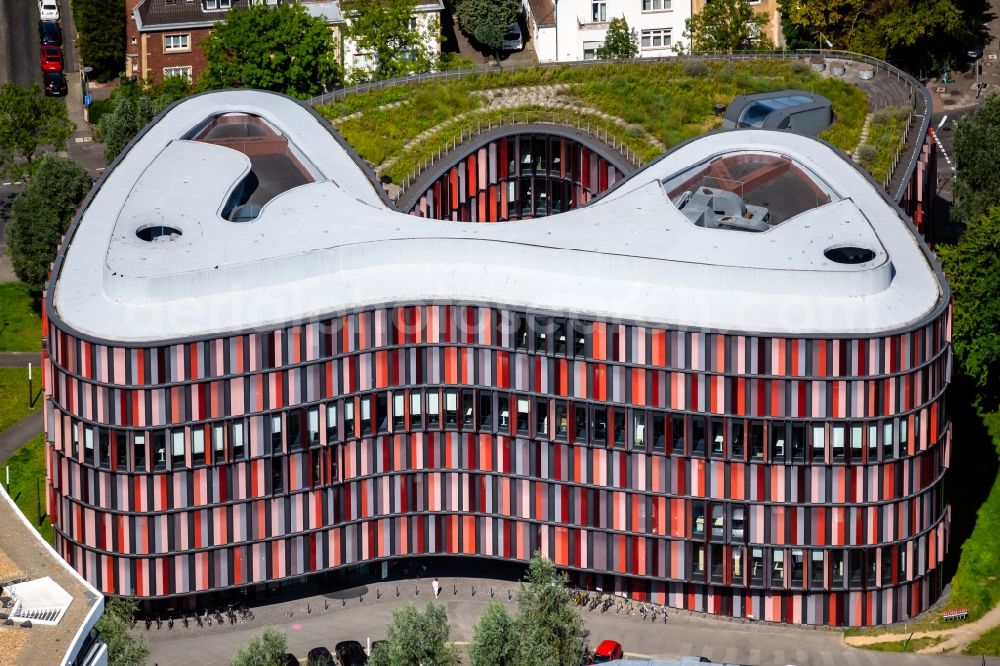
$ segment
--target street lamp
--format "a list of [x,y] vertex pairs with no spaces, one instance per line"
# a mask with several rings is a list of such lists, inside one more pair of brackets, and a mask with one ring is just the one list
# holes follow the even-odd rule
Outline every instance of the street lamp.
[[94,69],[90,66],[85,66],[81,68],[81,84],[84,118],[85,122],[89,123],[89,107],[91,103],[91,99],[89,91],[89,75]]

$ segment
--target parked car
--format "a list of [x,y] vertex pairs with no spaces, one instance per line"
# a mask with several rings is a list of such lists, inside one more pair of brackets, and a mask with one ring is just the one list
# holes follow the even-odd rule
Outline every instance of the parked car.
[[623,658],[623,649],[620,643],[610,640],[605,640],[600,643],[593,656],[592,661],[593,664],[606,663],[615,660]]
[[313,647],[308,654],[308,666],[335,666],[335,662],[333,656],[327,647]]
[[519,51],[523,49],[523,35],[519,23],[515,23],[503,36],[502,46],[502,50],[507,51]]
[[61,72],[64,68],[63,53],[61,47],[49,45],[44,45],[40,47],[40,56],[41,68],[43,72]]
[[67,92],[67,82],[63,72],[45,72],[43,75],[43,85],[45,96],[66,96]]
[[39,37],[41,45],[46,45],[61,46],[63,40],[60,26],[58,22],[53,20],[39,20]]
[[60,17],[59,7],[56,0],[38,0],[38,5],[40,18],[44,20],[53,20],[58,21]]
[[364,666],[367,661],[367,656],[360,642],[351,640],[353,641],[342,641],[335,646],[335,653],[342,666]]

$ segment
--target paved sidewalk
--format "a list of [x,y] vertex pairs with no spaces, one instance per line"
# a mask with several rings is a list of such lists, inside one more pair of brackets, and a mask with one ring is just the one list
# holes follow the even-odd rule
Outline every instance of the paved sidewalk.
[[[667,622],[652,623],[611,610],[604,612],[581,610],[593,646],[605,638],[619,640],[630,655],[674,657],[697,655],[731,663],[759,666],[820,666],[981,665],[981,657],[903,655],[859,650],[844,646],[840,632],[788,626],[734,623],[708,616],[682,615],[670,610]],[[139,623],[135,632],[147,638],[151,651],[149,662],[161,666],[196,663],[211,666],[227,664],[237,649],[265,626],[275,626],[287,632],[290,651],[303,659],[310,648],[321,645],[331,648],[341,640],[384,639],[384,629],[394,610],[409,600],[421,606],[433,596],[430,579],[384,582],[341,592],[254,608],[255,620],[243,624],[184,628],[181,622],[148,631]],[[517,583],[484,579],[440,577],[442,591],[439,600],[447,607],[454,642],[468,642],[476,619],[491,600],[498,600],[515,610]],[[1000,666],[1000,658],[986,661],[989,666]]]
[[0,352],[0,368],[25,367],[26,369],[28,363],[32,363],[34,367],[41,371],[41,356],[39,352]]
[[[0,433],[0,461],[5,461],[27,442],[43,431],[43,418],[42,411],[38,410],[7,428]],[[43,400],[40,396],[37,400]]]

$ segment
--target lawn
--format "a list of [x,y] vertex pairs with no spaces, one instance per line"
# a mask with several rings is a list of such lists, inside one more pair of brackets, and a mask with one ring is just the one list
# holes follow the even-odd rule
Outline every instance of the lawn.
[[0,368],[0,432],[42,406],[43,399],[38,393],[41,387],[41,378],[40,369],[34,367],[33,372],[34,381],[32,388],[35,394],[34,406],[29,406],[28,384],[26,368]]
[[1000,656],[1000,625],[992,629],[981,636],[964,650],[964,654],[971,655],[977,655],[991,656],[995,657]]
[[[617,143],[626,145],[645,162],[661,152],[648,138],[652,137],[668,148],[717,127],[721,120],[714,112],[714,104],[727,104],[737,95],[787,88],[806,89],[823,95],[832,100],[836,121],[822,136],[848,153],[856,147],[867,109],[867,97],[859,88],[832,78],[821,78],[799,62],[774,60],[706,63],[660,62],[604,63],[586,67],[563,66],[482,73],[442,82],[416,83],[351,94],[345,98],[318,108],[366,160],[377,166],[394,159],[382,172],[401,184],[428,159],[457,142],[473,128],[493,124],[501,117],[553,118],[561,122],[590,124]],[[557,84],[563,87],[548,96],[558,105],[538,105],[524,91]],[[506,109],[487,108],[487,91],[506,101]],[[408,146],[419,134],[436,127],[435,132]],[[596,118],[594,111],[614,117],[618,122]]]
[[[39,434],[18,450],[7,460],[0,464],[0,473],[5,475],[7,466],[9,466],[11,483],[8,492],[23,513],[49,543],[53,542],[53,528],[45,514],[45,491],[46,481],[44,435]],[[38,520],[39,501],[43,519]],[[0,480],[6,480],[4,475]],[[38,491],[42,493],[39,498]]]
[[905,147],[903,133],[909,122],[911,110],[903,107],[895,107],[882,110],[874,114],[869,130],[866,146],[871,146],[870,150],[860,150],[862,164],[872,175],[877,182],[882,182],[891,175],[892,163],[898,151]]
[[27,287],[21,282],[0,283],[0,351],[39,351],[41,347],[41,323],[37,308]]

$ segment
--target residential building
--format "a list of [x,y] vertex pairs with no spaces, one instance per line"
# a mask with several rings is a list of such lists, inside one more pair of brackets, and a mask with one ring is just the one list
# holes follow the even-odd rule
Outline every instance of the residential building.
[[[224,21],[229,10],[248,7],[252,0],[126,0],[126,74],[141,79],[151,79],[158,82],[167,76],[183,76],[196,82],[207,65],[202,45],[216,23]],[[349,74],[354,68],[370,66],[370,54],[357,54],[354,42],[346,37],[345,27],[350,23],[350,12],[345,12],[339,0],[302,1],[310,15],[324,18],[329,24],[334,37],[337,60]],[[439,29],[443,0],[418,1],[412,25],[426,35],[425,44],[433,52],[440,51]],[[266,0],[267,4],[279,4],[285,0]]]
[[[597,50],[604,43],[611,18],[624,17],[630,28],[635,28],[639,41],[638,57],[660,57],[673,55],[675,46],[685,47],[685,21],[704,7],[704,0],[524,0],[528,30],[533,39],[539,62],[565,62],[596,59]],[[751,3],[759,12],[766,12],[771,18],[766,30],[776,45],[781,43],[780,24],[776,0],[759,0]]]
[[459,558],[526,563],[537,548],[582,586],[718,615],[826,626],[901,622],[924,611],[940,596],[950,525],[942,478],[951,456],[951,430],[943,400],[950,376],[950,293],[940,267],[908,218],[854,163],[827,145],[786,131],[749,130],[710,134],[685,143],[596,196],[553,215],[551,180],[569,179],[563,197],[615,168],[611,156],[568,169],[578,144],[531,135],[515,152],[517,179],[532,179],[532,192],[507,223],[469,210],[462,198],[484,196],[510,163],[489,157],[503,145],[495,140],[458,174],[440,221],[396,210],[359,158],[312,110],[282,96],[258,91],[222,91],[180,101],[139,136],[81,208],[57,257],[45,299],[45,398],[49,508],[58,552],[101,592],[194,609],[212,595],[260,592],[332,572],[356,575],[418,558]]

